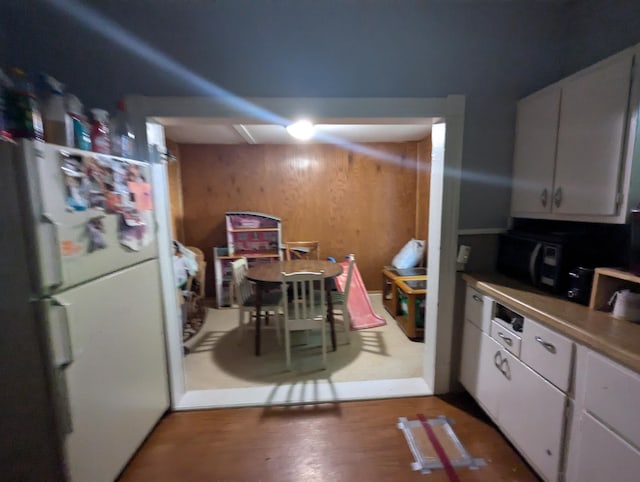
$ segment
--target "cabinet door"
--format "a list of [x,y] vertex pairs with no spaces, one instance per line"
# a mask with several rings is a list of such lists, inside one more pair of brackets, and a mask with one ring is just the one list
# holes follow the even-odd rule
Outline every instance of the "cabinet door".
[[[590,481],[595,482],[633,482],[637,481],[640,473],[640,453],[633,447],[591,416],[583,412],[580,419],[577,434],[578,441],[571,441],[577,445],[576,452],[572,452],[571,456],[577,459],[569,464],[573,468],[567,475],[567,481],[572,482]],[[635,414],[630,414],[631,418]]]
[[498,414],[498,402],[500,398],[500,387],[505,383],[498,368],[500,359],[496,365],[494,358],[500,351],[500,346],[487,335],[481,332],[479,328],[469,321],[465,321],[464,326],[460,375],[460,381],[467,390],[495,420]]
[[560,391],[512,355],[503,350],[503,371],[507,386],[502,390],[498,424],[510,437],[523,454],[547,481],[554,481],[558,479],[561,456],[561,446],[565,425],[565,411],[566,395]]
[[479,328],[469,321],[465,320],[464,324],[462,345],[461,362],[459,379],[462,384],[472,396],[477,397],[478,380],[480,360],[480,353],[482,333]]
[[480,348],[479,359],[477,363],[478,378],[477,385],[476,399],[491,416],[496,420],[498,419],[501,407],[501,395],[504,390],[505,380],[500,371],[500,363],[503,358],[501,346],[492,339],[488,334],[482,333],[480,340]]
[[599,215],[616,215],[617,198],[622,159],[633,56],[629,54],[603,66],[572,79],[563,86],[557,150],[553,204],[553,212],[560,214]]
[[512,201],[512,214],[523,213],[548,213],[551,209],[554,170],[556,151],[556,141],[560,100],[560,88],[556,87],[534,94],[518,102],[513,174]]

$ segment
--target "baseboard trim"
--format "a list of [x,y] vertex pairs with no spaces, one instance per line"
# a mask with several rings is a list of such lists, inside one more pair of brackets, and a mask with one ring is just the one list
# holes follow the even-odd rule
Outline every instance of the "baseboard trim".
[[354,400],[392,398],[433,395],[433,391],[422,378],[404,378],[397,379],[344,382],[338,382],[334,383],[325,379],[319,380],[304,381],[299,383],[282,385],[269,385],[256,387],[224,389],[197,390],[187,391],[174,408],[178,411],[186,410],[257,406],[293,405],[319,403],[335,403]]
[[477,229],[458,229],[458,236],[465,235],[475,235],[496,234],[500,234],[506,232],[508,228],[481,228]]

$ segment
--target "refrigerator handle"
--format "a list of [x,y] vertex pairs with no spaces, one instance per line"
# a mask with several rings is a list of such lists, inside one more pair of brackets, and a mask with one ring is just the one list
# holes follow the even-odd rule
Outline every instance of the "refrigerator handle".
[[43,221],[52,227],[55,253],[55,260],[53,268],[54,273],[51,279],[51,286],[57,286],[64,283],[63,274],[62,260],[61,258],[62,248],[59,233],[59,224],[47,213],[43,213],[41,217]]
[[49,306],[49,339],[54,361],[55,393],[56,399],[56,409],[59,415],[60,424],[63,434],[66,435],[73,432],[73,428],[70,404],[65,371],[66,368],[73,363],[73,353],[69,325],[68,303],[54,297]]
[[50,337],[54,356],[55,366],[63,369],[69,366],[73,361],[73,354],[69,324],[68,308],[69,304],[53,296],[51,305],[49,318],[50,328]]

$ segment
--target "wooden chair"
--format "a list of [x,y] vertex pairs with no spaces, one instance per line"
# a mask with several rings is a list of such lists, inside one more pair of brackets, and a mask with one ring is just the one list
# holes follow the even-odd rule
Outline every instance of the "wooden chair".
[[185,246],[185,248],[195,254],[197,262],[200,263],[200,262],[204,262],[205,260],[204,254],[202,250],[196,247],[192,246]]
[[[323,272],[316,273],[310,272],[302,272],[288,273],[282,272],[281,277],[283,294],[290,287],[293,294],[293,301],[289,302],[285,300],[283,304],[286,359],[287,368],[291,370],[291,349],[290,332],[303,330],[320,329],[322,342],[322,364],[325,369],[327,365],[327,355],[326,317],[327,313],[325,298],[325,290],[323,286]],[[315,287],[321,285],[320,289]]]
[[298,241],[294,242],[290,241],[285,243],[285,256],[286,260],[307,259],[320,260],[319,241]]
[[183,247],[191,252],[195,255],[197,266],[197,271],[188,282],[187,291],[191,293],[194,281],[197,281],[197,288],[196,292],[199,298],[198,299],[201,303],[205,298],[205,291],[206,269],[207,263],[206,263],[204,254],[202,250],[193,246],[185,246]]
[[[205,284],[206,262],[203,260],[198,262],[198,268],[196,274],[189,276],[185,290],[185,301],[187,305],[187,319],[188,319],[198,312],[200,306],[203,302],[205,298]],[[195,280],[197,283],[197,289],[194,289]]]
[[351,254],[349,256],[349,262],[346,281],[343,292],[335,291],[331,291],[331,298],[334,311],[339,310],[341,314],[343,322],[343,328],[346,334],[347,343],[350,343],[350,332],[351,322],[348,307],[348,303],[351,281],[355,263],[355,255]]
[[[248,270],[248,264],[247,259],[243,257],[231,263],[235,300],[238,306],[239,312],[239,335],[241,336],[247,325],[256,319],[255,305],[256,301],[252,283],[245,277]],[[267,313],[271,312],[276,313],[274,324],[279,345],[281,342],[279,312],[282,306],[282,293],[278,291],[263,291],[261,298],[261,310]],[[249,313],[248,319],[245,323],[245,313]]]

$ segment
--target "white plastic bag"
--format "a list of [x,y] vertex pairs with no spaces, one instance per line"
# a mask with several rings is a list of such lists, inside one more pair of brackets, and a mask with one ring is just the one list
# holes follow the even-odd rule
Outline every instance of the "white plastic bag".
[[398,269],[404,269],[417,266],[420,262],[424,254],[425,244],[424,240],[411,239],[410,241],[406,243],[402,249],[395,256],[392,261],[393,266]]

